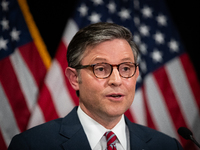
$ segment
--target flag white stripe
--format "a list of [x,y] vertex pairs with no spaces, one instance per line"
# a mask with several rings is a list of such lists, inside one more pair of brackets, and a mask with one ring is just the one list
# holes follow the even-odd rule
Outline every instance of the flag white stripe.
[[149,74],[146,78],[144,83],[146,87],[146,89],[147,101],[151,116],[152,116],[153,121],[155,125],[158,130],[167,134],[178,139],[179,140],[176,130],[174,126],[167,108],[166,107],[163,96],[162,97],[161,92],[157,86],[156,82],[152,74]]
[[73,37],[79,29],[76,23],[71,19],[70,18],[66,26],[62,39],[66,47],[67,47],[67,46]]
[[20,132],[18,127],[13,113],[5,93],[1,84],[0,82],[0,93],[1,97],[0,104],[0,126],[2,133],[2,135],[4,139],[7,146],[10,142],[10,141],[14,135],[18,134]]
[[[61,70],[59,63],[58,63],[55,58],[50,69],[48,72],[46,79],[45,77],[45,82],[54,102],[55,107],[60,118],[66,115],[74,106],[74,104],[72,104],[72,100],[73,101],[69,95],[68,89],[66,86],[66,85],[63,86],[65,83],[63,79],[64,78],[59,75],[63,75],[63,73]],[[66,27],[63,35],[62,40],[66,47],[71,40],[72,38],[78,30],[78,28],[76,24],[73,20],[70,19]],[[45,122],[44,115],[39,105],[37,103],[37,105],[33,112],[29,121],[28,128],[30,128]],[[54,89],[56,85],[57,86],[58,86],[58,82],[61,78],[62,79],[61,83],[59,82],[60,85],[59,89]],[[55,77],[59,76],[56,80],[54,79]],[[56,83],[56,84],[53,83],[57,82]],[[54,91],[56,90],[57,92]],[[62,89],[62,93],[61,91]]]
[[71,98],[65,83],[64,77],[64,73],[63,73],[58,61],[55,58],[54,61],[52,65],[51,69],[50,69],[45,82],[51,94],[52,98],[52,99],[54,102],[55,107],[57,112],[60,117],[64,117],[65,115],[71,111],[74,106],[73,100]]
[[27,128],[28,129],[29,129],[37,125],[39,125],[43,123],[45,123],[45,119],[44,118],[43,113],[39,105],[37,104],[35,108],[34,107],[33,112],[29,120],[29,122]]
[[18,49],[17,48],[13,54],[11,54],[10,59],[14,69],[21,88],[22,93],[23,93],[27,103],[29,110],[32,110],[34,105],[35,105],[37,98],[36,96],[38,92],[38,89],[34,79],[30,71],[27,66],[25,61],[22,60],[24,60],[20,53]]
[[[184,71],[183,70],[182,64],[180,61],[180,59],[175,59],[167,63],[166,67],[167,73],[169,77],[170,81],[173,86],[173,90],[175,91],[175,95],[177,98],[178,102],[186,121],[187,125],[189,125],[189,129],[190,127],[193,131],[197,131],[193,134],[197,136],[200,135],[200,119],[198,107],[196,104],[195,99],[192,92],[190,88],[190,84],[189,84],[186,76]],[[198,138],[200,138],[199,136]]]
[[146,114],[143,96],[142,95],[142,90],[141,88],[136,91],[134,100],[131,106],[130,107],[131,114],[133,115],[136,123],[144,125],[147,125]]

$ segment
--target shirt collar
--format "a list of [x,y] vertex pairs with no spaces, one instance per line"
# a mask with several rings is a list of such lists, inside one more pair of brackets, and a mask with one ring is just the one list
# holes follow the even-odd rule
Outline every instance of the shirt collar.
[[[104,134],[104,133],[108,131],[108,129],[107,129],[90,117],[85,113],[82,110],[79,105],[77,112],[79,118],[85,132],[91,147],[93,149],[97,144],[100,140]],[[112,129],[110,130],[113,131],[115,133],[118,138],[119,141],[124,148],[125,150],[127,147],[127,145],[126,126],[124,118],[124,114],[121,119],[117,125]]]
[[126,148],[127,150],[127,141],[126,130],[126,126],[124,116],[123,114],[122,117],[118,124],[110,131],[113,131],[117,137],[119,141],[125,150]]

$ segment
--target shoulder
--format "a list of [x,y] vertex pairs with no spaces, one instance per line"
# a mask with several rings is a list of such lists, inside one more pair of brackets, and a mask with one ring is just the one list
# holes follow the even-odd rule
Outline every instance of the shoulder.
[[[27,130],[19,134],[14,136],[9,146],[8,150],[13,150],[11,149],[19,150],[32,148],[30,149],[37,149],[37,150],[41,149],[45,147],[45,149],[59,149],[58,146],[62,143],[67,140],[66,137],[61,133],[71,130],[78,119],[76,116],[76,109],[73,109],[66,117],[53,120],[43,124],[37,126]],[[63,131],[62,132],[63,126],[65,130]],[[71,123],[71,125],[68,124]],[[71,126],[71,128],[68,127]]]
[[140,132],[140,135],[143,135],[152,139],[156,138],[156,139],[158,138],[159,139],[161,138],[172,139],[171,137],[161,132],[151,128],[141,125],[133,123],[132,122],[132,126],[134,129],[134,133],[135,131],[138,135]]
[[22,133],[20,133],[24,136],[30,136],[28,135],[34,136],[35,134],[35,136],[51,134],[51,133],[55,134],[53,133],[58,133],[59,131],[60,126],[62,122],[63,118],[58,118],[60,119],[56,119],[42,124],[34,127]]
[[130,134],[130,138],[135,138],[139,139],[139,140],[144,142],[150,149],[165,150],[171,150],[169,149],[178,150],[182,150],[182,148],[180,144],[176,139],[169,136],[163,133],[145,126],[133,123],[132,124],[129,120],[127,124],[129,129]]
[[37,146],[44,147],[41,145],[48,145],[49,142],[59,138],[60,139],[59,133],[60,125],[62,121],[62,119],[57,119],[37,126],[27,130],[22,133],[19,134],[14,136],[9,146],[8,150],[17,149],[15,150],[22,149],[29,149],[30,147],[34,149],[34,148],[37,149]]

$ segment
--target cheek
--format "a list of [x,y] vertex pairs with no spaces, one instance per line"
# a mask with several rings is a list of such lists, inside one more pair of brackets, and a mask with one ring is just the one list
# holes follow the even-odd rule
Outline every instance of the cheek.
[[134,81],[130,81],[126,82],[126,88],[128,93],[130,97],[134,98],[136,85],[136,80],[132,80]]
[[81,74],[81,83],[79,84],[80,90],[81,92],[82,90],[82,94],[88,97],[93,97],[91,96],[99,95],[104,88],[105,88],[104,85],[105,83],[101,80],[96,78],[96,76],[95,78],[93,74],[83,74],[85,73]]
[[135,89],[136,83],[136,79],[137,78],[133,77],[131,78],[130,78],[126,81],[124,83],[128,89]]

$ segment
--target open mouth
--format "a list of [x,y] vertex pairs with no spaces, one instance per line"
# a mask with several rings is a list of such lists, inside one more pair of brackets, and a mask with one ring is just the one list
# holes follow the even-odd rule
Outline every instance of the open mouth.
[[121,95],[110,95],[110,97],[118,98],[123,96]]
[[119,99],[123,97],[125,95],[119,94],[110,94],[106,96],[109,98],[115,99]]

